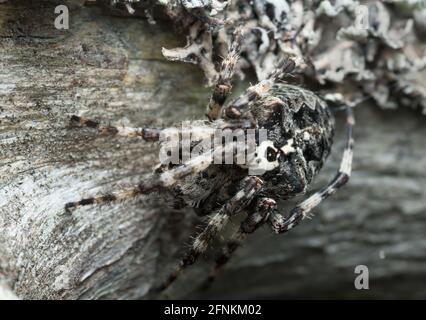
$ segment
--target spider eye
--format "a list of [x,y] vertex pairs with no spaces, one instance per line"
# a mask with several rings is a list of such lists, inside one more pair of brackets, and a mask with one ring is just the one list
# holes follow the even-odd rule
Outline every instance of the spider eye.
[[277,158],[277,153],[273,148],[269,147],[268,147],[266,151],[266,157],[269,162],[274,162]]

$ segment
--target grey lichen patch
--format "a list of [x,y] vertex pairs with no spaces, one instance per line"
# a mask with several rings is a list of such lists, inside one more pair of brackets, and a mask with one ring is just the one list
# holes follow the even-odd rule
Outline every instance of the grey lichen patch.
[[[353,0],[343,1],[318,1],[314,3],[301,1],[241,0],[228,3],[224,2],[220,10],[212,10],[214,1],[188,1],[182,2],[170,0],[162,3],[171,18],[187,28],[187,44],[182,48],[173,49],[169,47],[162,50],[166,58],[199,65],[204,72],[210,85],[216,80],[221,57],[225,57],[231,40],[232,31],[238,24],[244,27],[246,35],[237,74],[242,78],[248,66],[255,70],[258,79],[264,79],[284,57],[291,57],[298,63],[298,73],[320,85],[331,84],[327,89],[343,93],[348,101],[363,97],[370,97],[383,108],[394,108],[399,105],[416,108],[426,113],[424,78],[422,74],[426,64],[425,50],[426,45],[421,34],[424,30],[424,1],[397,0],[381,2],[377,1],[366,2]],[[348,94],[343,87],[347,87],[349,82],[352,86],[352,94]],[[183,5],[190,13],[182,10]]]

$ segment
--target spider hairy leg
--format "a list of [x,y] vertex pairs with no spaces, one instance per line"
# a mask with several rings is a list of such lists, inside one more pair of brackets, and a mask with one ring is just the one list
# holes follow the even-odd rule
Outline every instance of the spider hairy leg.
[[230,93],[232,88],[232,83],[231,83],[239,56],[241,50],[241,46],[243,38],[242,28],[238,27],[234,33],[229,52],[226,58],[222,61],[220,73],[215,85],[208,105],[206,110],[208,119],[212,121],[217,119],[219,117],[220,111],[226,99]]
[[224,247],[223,252],[216,260],[216,263],[202,287],[205,289],[210,286],[220,272],[230,260],[232,256],[239,247],[242,246],[248,235],[256,231],[269,217],[276,209],[277,207],[275,200],[268,198],[260,198],[256,207],[256,210],[247,217],[241,224],[239,228],[226,243]]
[[128,199],[132,198],[140,194],[142,194],[142,190],[137,187],[128,190],[97,196],[91,198],[87,198],[74,202],[67,203],[65,206],[65,211],[68,213],[77,208],[83,206],[95,204],[101,204]]
[[290,74],[295,70],[296,66],[295,62],[291,59],[287,58],[284,58],[279,62],[277,67],[267,78],[273,81],[277,81],[284,77],[285,75]]
[[161,129],[151,128],[137,128],[121,126],[114,126],[102,124],[99,122],[86,118],[73,115],[71,118],[71,123],[74,125],[96,129],[102,134],[107,135],[119,136],[126,137],[140,137],[146,141],[158,141],[160,136]]
[[170,188],[179,180],[187,176],[204,170],[212,163],[213,159],[212,152],[207,152],[192,159],[186,163],[172,170],[166,171],[158,175],[155,175],[146,181],[133,188],[126,191],[119,192],[83,199],[79,201],[67,203],[65,206],[65,210],[68,214],[72,210],[82,206],[97,204],[102,204],[133,198],[142,194],[147,194],[160,189]]
[[245,116],[251,117],[248,115],[250,107],[253,103],[262,98],[267,94],[273,84],[278,81],[287,74],[291,74],[295,68],[295,62],[290,59],[282,59],[273,73],[271,73],[266,79],[261,81],[255,85],[248,88],[245,93],[238,98],[232,103],[224,110],[224,119],[239,119]]
[[309,197],[292,209],[287,217],[283,217],[281,214],[275,213],[271,216],[270,221],[272,229],[278,234],[287,232],[298,224],[305,218],[309,217],[310,212],[324,200],[336,192],[340,188],[344,186],[349,180],[352,170],[353,148],[354,144],[353,133],[353,128],[355,124],[352,108],[348,107],[346,108],[347,115],[346,121],[347,131],[347,135],[346,144],[341,162],[340,169],[332,180],[323,188]]
[[190,249],[186,252],[175,270],[168,276],[166,281],[157,288],[156,291],[162,292],[169,287],[187,267],[195,263],[200,255],[205,252],[214,238],[224,227],[229,222],[229,217],[242,211],[251,201],[255,195],[261,188],[263,183],[262,180],[257,177],[252,176],[244,179],[242,183],[243,184],[241,190],[237,192],[233,198],[232,198],[220,208],[216,214],[214,214],[202,231],[196,236]]

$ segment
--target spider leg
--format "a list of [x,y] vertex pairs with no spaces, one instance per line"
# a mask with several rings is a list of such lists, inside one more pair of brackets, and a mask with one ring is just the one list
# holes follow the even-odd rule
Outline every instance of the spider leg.
[[65,211],[69,213],[72,210],[78,207],[87,205],[108,203],[113,201],[129,199],[142,194],[147,194],[162,189],[167,189],[171,187],[184,177],[201,172],[208,168],[213,162],[216,157],[224,152],[226,153],[235,147],[235,143],[230,143],[223,148],[217,148],[217,150],[210,150],[197,156],[170,170],[163,171],[165,168],[157,168],[157,174],[152,175],[147,181],[143,182],[131,189],[125,191],[88,198],[75,202],[70,202],[65,205]]
[[185,163],[171,170],[165,171],[160,174],[151,176],[147,181],[142,182],[138,185],[128,190],[84,199],[76,202],[71,202],[66,204],[65,207],[66,212],[70,212],[72,210],[81,206],[96,204],[100,204],[133,198],[138,195],[151,193],[160,189],[166,189],[171,187],[179,180],[189,175],[205,170],[213,161],[213,153],[210,151],[196,157]]
[[95,204],[101,204],[128,199],[132,198],[144,193],[150,193],[148,192],[143,192],[143,190],[139,188],[139,186],[134,187],[127,190],[101,195],[89,198],[82,199],[76,202],[70,202],[65,205],[65,211],[68,213],[77,208],[83,206]]
[[71,118],[71,123],[83,127],[87,127],[97,129],[101,134],[122,136],[125,137],[140,137],[146,141],[158,141],[160,136],[161,129],[151,128],[136,128],[130,127],[105,125],[93,120],[73,115]]
[[234,72],[235,66],[238,61],[240,50],[241,52],[242,34],[242,29],[238,27],[235,31],[233,37],[229,52],[226,58],[222,61],[220,73],[213,90],[206,112],[207,112],[206,116],[212,121],[218,118],[222,107],[232,88],[232,83],[231,83]]
[[303,218],[309,218],[310,212],[324,200],[334,193],[348,182],[352,171],[353,147],[354,143],[353,136],[353,127],[355,123],[354,117],[352,112],[352,108],[349,107],[346,109],[347,113],[347,138],[346,145],[341,162],[340,168],[335,176],[324,188],[312,195],[292,209],[287,217],[283,217],[281,214],[275,213],[270,217],[271,228],[277,233],[285,233],[297,225]]
[[267,79],[271,81],[275,82],[279,80],[285,76],[285,75],[290,74],[295,70],[296,66],[294,60],[287,58],[283,58],[278,64],[276,69],[272,72],[269,75]]
[[241,224],[239,228],[226,243],[222,254],[216,259],[216,263],[209,276],[202,287],[205,289],[213,282],[219,273],[229,261],[233,254],[244,242],[249,234],[255,232],[269,217],[276,209],[277,207],[275,200],[268,198],[260,198],[256,207],[256,210],[250,214]]
[[163,138],[166,138],[168,133],[171,134],[176,133],[177,136],[184,134],[190,135],[193,140],[207,139],[213,137],[215,129],[227,129],[252,128],[251,124],[243,119],[231,122],[222,123],[215,127],[192,126],[187,128],[178,129],[174,128],[161,129],[157,128],[145,128],[147,127],[138,128],[119,126],[120,127],[108,125],[86,118],[73,115],[71,118],[72,125],[82,127],[86,127],[96,129],[103,135],[113,135],[127,137],[140,137],[146,141],[157,142],[161,140],[163,134],[164,134]]
[[291,73],[295,68],[295,64],[293,60],[289,59],[282,59],[273,73],[271,73],[267,78],[248,88],[245,93],[238,98],[229,105],[224,111],[224,117],[226,120],[235,119],[239,119],[245,116],[250,118],[252,117],[249,112],[251,106],[254,102],[263,98],[268,92],[271,88],[273,84],[285,75]]
[[196,236],[190,249],[185,254],[176,268],[168,277],[165,282],[160,285],[157,290],[162,291],[168,288],[188,266],[194,264],[199,256],[206,251],[208,247],[215,237],[223,228],[229,220],[229,217],[240,212],[248,205],[255,195],[260,189],[263,183],[258,177],[251,176],[246,178],[242,182],[242,187],[239,192],[219,209],[211,218],[207,224],[200,233]]

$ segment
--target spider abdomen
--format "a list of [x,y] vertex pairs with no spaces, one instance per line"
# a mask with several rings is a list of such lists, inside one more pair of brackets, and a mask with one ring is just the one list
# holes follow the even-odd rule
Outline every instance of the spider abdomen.
[[330,152],[332,146],[334,133],[334,119],[326,103],[313,92],[296,86],[282,83],[274,83],[266,95],[253,106],[251,110],[258,123],[259,128],[266,129],[269,143],[279,156],[276,167],[272,170],[266,171],[262,177],[267,185],[268,192],[277,197],[290,198],[300,193],[304,193],[315,176],[319,172]]

